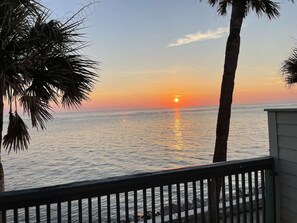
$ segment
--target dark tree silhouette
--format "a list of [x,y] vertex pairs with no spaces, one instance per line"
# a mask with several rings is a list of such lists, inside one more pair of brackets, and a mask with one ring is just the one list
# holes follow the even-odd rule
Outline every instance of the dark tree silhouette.
[[284,61],[282,66],[281,71],[284,77],[286,82],[289,85],[293,85],[291,84],[297,83],[297,48],[295,48],[292,53],[290,57]]
[[75,15],[65,22],[49,19],[49,10],[34,0],[2,0],[0,4],[0,119],[0,191],[4,191],[4,174],[1,159],[1,151],[3,124],[4,102],[7,102],[9,110],[9,121],[7,133],[3,138],[3,146],[9,152],[27,149],[30,141],[30,136],[26,125],[18,114],[20,109],[31,118],[32,127],[45,129],[45,123],[52,118],[51,112],[53,105],[61,105],[64,107],[79,107],[82,101],[87,99],[97,77],[97,62],[89,59],[79,52],[85,46],[85,42],[81,40],[82,33],[78,33],[84,20],[82,17],[77,20]]
[[216,135],[215,149],[213,158],[213,162],[226,161],[227,155],[227,141],[228,141],[232,102],[233,96],[234,82],[238,59],[240,48],[240,35],[243,19],[247,16],[250,11],[254,11],[259,16],[266,16],[270,19],[273,19],[279,16],[279,4],[270,0],[208,0],[209,5],[217,8],[218,13],[221,15],[227,15],[227,8],[230,7],[231,11],[231,15],[229,31],[229,35],[227,41],[225,53],[225,61],[222,81],[218,116],[217,120]]

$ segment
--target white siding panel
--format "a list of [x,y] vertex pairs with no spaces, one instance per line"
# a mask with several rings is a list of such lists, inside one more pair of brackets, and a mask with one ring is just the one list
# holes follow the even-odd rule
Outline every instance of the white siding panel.
[[295,150],[284,148],[279,148],[279,159],[283,161],[288,161],[290,162],[297,163],[297,151]]
[[[284,196],[282,196],[281,199],[281,208],[285,208],[286,209],[292,213],[294,213],[297,217],[297,208],[296,210],[297,205],[297,201]],[[296,220],[297,222],[297,219],[295,219]]]
[[292,223],[290,222],[289,221],[282,218],[282,223]]
[[[286,196],[284,197],[288,197],[296,201],[297,201],[297,188],[293,188],[285,185],[281,185],[280,187],[281,191],[281,195]],[[297,213],[297,210],[296,211]]]
[[293,175],[297,177],[297,163],[292,162],[285,160],[279,160],[279,170],[280,168],[281,172],[286,173]]
[[297,151],[297,138],[284,136],[278,136],[278,146],[284,148],[295,150]]
[[269,131],[270,155],[275,158],[276,170],[278,174],[276,177],[276,202],[277,200],[276,209],[277,223],[297,223],[297,110],[293,111],[279,110],[276,109],[272,111],[268,111]]
[[[295,175],[286,174],[288,173],[279,172],[279,181],[281,186],[284,185],[289,186],[293,188],[296,188],[297,190],[297,177],[293,176]],[[297,210],[297,205],[296,208]]]
[[280,222],[284,223],[282,222],[296,223],[297,218],[297,214],[293,212],[290,211],[290,210],[283,208],[281,208],[281,215],[282,221]]
[[292,124],[297,125],[297,112],[277,112],[277,123],[282,124]]
[[280,124],[279,124],[277,130],[278,128],[278,135],[287,136],[293,137],[297,138],[297,125]]

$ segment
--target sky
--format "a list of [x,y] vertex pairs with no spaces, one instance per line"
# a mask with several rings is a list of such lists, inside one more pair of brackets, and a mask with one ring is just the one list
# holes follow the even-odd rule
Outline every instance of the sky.
[[[84,33],[90,46],[82,51],[92,59],[100,62],[100,77],[90,96],[90,100],[84,103],[82,109],[86,111],[101,110],[128,109],[165,108],[203,106],[218,106],[221,81],[223,71],[225,47],[228,34],[230,11],[223,17],[218,14],[215,8],[211,8],[205,0],[102,0],[89,7],[77,16],[86,17]],[[290,54],[293,48],[297,46],[297,6],[286,0],[279,0],[281,14],[279,18],[271,21],[265,17],[259,17],[251,12],[244,21],[241,36],[241,46],[236,76],[233,103],[238,104],[249,104],[297,102],[297,87],[288,88],[281,78],[280,73],[281,64]],[[52,11],[51,18],[65,20],[91,1],[88,0],[43,0],[42,3]],[[174,102],[175,97],[179,98],[179,103]]]

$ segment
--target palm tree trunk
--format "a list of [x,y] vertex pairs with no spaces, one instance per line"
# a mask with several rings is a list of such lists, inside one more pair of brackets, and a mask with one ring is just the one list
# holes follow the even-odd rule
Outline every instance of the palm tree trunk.
[[233,1],[230,25],[230,31],[226,46],[224,70],[221,88],[220,102],[217,122],[216,135],[215,149],[213,158],[213,162],[226,161],[227,153],[227,143],[229,132],[230,121],[231,113],[231,109],[233,94],[235,74],[237,66],[238,59],[240,46],[240,33],[244,16],[245,16],[245,1]]
[[2,162],[2,155],[1,151],[2,147],[2,141],[3,123],[4,105],[3,94],[4,96],[4,86],[3,81],[0,81],[0,93],[1,91],[0,100],[0,192],[4,192],[5,191],[4,176],[4,172]]
[[[231,110],[233,95],[235,75],[237,66],[239,53],[240,49],[240,33],[242,25],[243,19],[245,16],[245,1],[233,1],[232,6],[232,10],[230,24],[230,32],[227,41],[225,55],[225,60],[223,77],[221,86],[221,90],[219,110],[217,121],[216,136],[215,149],[213,158],[213,162],[226,161],[227,155],[227,143],[229,134],[229,130],[231,114]],[[212,180],[211,187],[212,192],[211,203],[211,208],[214,213],[220,212],[216,209],[219,207],[220,193],[222,184],[221,179],[217,178]],[[213,214],[211,217],[211,222],[214,223],[219,222],[219,216]]]

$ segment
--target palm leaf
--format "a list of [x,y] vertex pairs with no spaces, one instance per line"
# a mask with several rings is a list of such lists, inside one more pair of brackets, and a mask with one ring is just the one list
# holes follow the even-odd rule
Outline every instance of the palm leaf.
[[27,126],[26,125],[21,118],[17,113],[13,114],[14,113],[10,112],[9,117],[9,123],[7,133],[3,138],[3,145],[6,150],[7,150],[9,154],[12,150],[16,152],[27,149],[30,141],[30,137]]
[[283,75],[285,80],[287,84],[291,85],[295,83],[297,83],[297,48],[295,48],[292,53],[292,54],[288,59],[284,61],[281,69],[282,75]]
[[25,113],[29,115],[31,119],[32,127],[36,127],[38,130],[39,126],[42,130],[45,129],[45,122],[52,119],[53,118],[51,114],[50,115],[51,108],[48,102],[44,101],[41,99],[35,96],[24,95],[19,99],[20,104],[23,108]]
[[254,11],[255,11],[258,16],[266,16],[270,19],[272,19],[276,18],[280,15],[279,10],[279,4],[273,1],[269,0],[250,0],[250,8]]
[[[232,5],[235,2],[242,1],[245,8],[244,7],[245,13],[245,17],[251,10],[253,11],[259,16],[266,16],[270,19],[272,19],[278,17],[280,13],[279,12],[279,4],[271,0],[207,0],[208,4],[212,7],[217,7],[217,10],[220,15],[226,15],[227,13],[227,7]],[[294,0],[290,1],[294,2]]]
[[217,10],[219,14],[224,15],[228,14],[227,13],[227,7],[232,4],[231,0],[223,0],[219,2],[219,5]]

